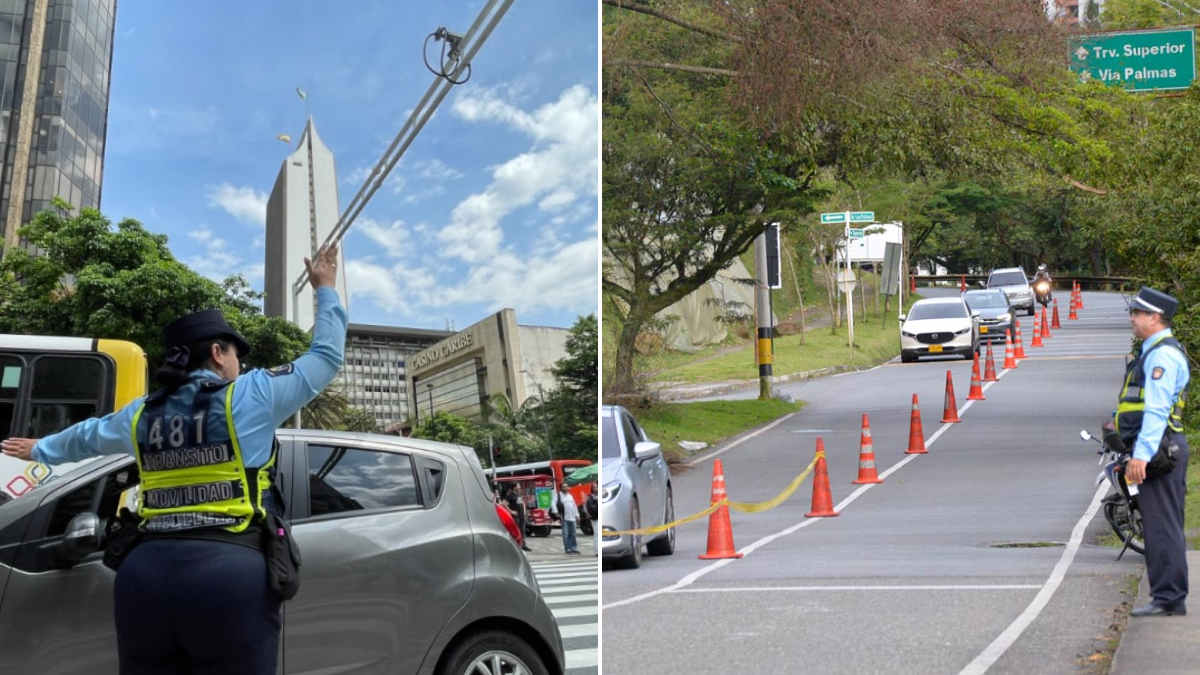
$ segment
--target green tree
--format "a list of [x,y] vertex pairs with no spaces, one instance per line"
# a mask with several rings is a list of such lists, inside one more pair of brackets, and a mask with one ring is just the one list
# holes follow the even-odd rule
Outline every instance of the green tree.
[[570,330],[565,346],[568,355],[557,361],[551,369],[557,384],[546,400],[551,439],[555,446],[555,457],[595,459],[598,445],[598,328],[596,315],[590,314],[578,318]]
[[175,259],[168,249],[166,236],[149,233],[136,220],[124,219],[115,226],[96,209],[85,208],[72,217],[70,205],[56,198],[55,209],[41,212],[19,232],[39,254],[35,255],[24,249],[9,250],[0,264],[0,287],[7,291],[0,300],[0,330],[13,333],[101,337],[132,341],[144,348],[152,365],[162,362],[161,330],[167,323],[186,314],[206,308],[220,308],[234,328],[239,330],[251,346],[250,363],[271,366],[291,361],[308,347],[309,337],[286,320],[262,316],[243,280],[227,280],[225,287],[201,276]]

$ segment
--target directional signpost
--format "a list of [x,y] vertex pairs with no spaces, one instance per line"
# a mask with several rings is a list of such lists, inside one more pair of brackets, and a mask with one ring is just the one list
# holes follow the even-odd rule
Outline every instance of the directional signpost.
[[1132,91],[1151,91],[1188,89],[1196,76],[1195,29],[1189,28],[1119,32],[1073,36],[1068,40],[1071,71],[1077,73],[1081,82],[1096,80],[1106,84],[1120,86]]
[[850,224],[870,224],[875,222],[875,212],[857,212],[845,211],[843,212],[822,213],[820,217],[821,224],[845,223],[845,248],[846,254],[845,269],[839,277],[839,287],[847,296],[847,311],[848,335],[851,361],[853,358],[853,292],[855,283],[845,283],[853,280],[853,273],[850,268],[849,251],[849,240],[853,238],[863,238],[865,233],[863,228],[851,228]]

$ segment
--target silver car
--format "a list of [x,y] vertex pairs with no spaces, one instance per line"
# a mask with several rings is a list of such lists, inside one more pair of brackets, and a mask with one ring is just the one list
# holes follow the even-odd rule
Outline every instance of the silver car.
[[985,287],[989,289],[1001,289],[1009,299],[1014,309],[1023,309],[1031,317],[1035,312],[1035,304],[1033,291],[1029,283],[1029,279],[1022,268],[1017,267],[1001,268],[991,270]]
[[[542,596],[530,565],[499,520],[481,465],[472,449],[436,442],[371,434],[280,430],[279,481],[303,556],[299,595],[284,604],[281,673],[354,673],[456,675],[522,672],[562,675],[565,651],[557,625]],[[118,671],[112,600],[113,572],[101,564],[101,541],[117,509],[137,498],[137,468],[131,456],[108,456],[92,461],[0,507],[0,673],[115,675]]]
[[601,439],[602,449],[600,514],[602,526],[601,550],[604,560],[626,568],[637,568],[641,565],[643,548],[652,556],[671,555],[675,548],[675,529],[671,528],[655,535],[609,535],[608,532],[618,532],[667,524],[674,520],[673,500],[670,470],[659,443],[650,441],[631,413],[621,406],[603,406],[601,414]]

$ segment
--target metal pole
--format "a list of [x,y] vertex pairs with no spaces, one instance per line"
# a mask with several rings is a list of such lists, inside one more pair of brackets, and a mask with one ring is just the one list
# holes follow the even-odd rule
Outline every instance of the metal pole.
[[757,236],[754,243],[757,351],[760,389],[759,400],[769,400],[772,396],[771,383],[773,362],[772,341],[773,328],[771,318],[770,296],[767,279],[766,248],[766,233]]
[[429,398],[430,410],[430,420],[432,420],[434,413],[433,393],[432,392],[433,387],[432,383],[427,383],[426,385]]
[[546,412],[546,401],[543,388],[540,382],[535,382],[538,388],[541,401],[541,415],[543,423],[544,432],[546,439],[549,461],[553,461],[554,457],[550,434],[548,427]]

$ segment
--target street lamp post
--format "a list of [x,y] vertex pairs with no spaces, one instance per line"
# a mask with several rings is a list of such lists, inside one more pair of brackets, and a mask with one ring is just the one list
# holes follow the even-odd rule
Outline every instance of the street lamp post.
[[431,421],[434,415],[433,392],[433,383],[427,383],[426,386],[429,397],[430,413],[430,419]]

